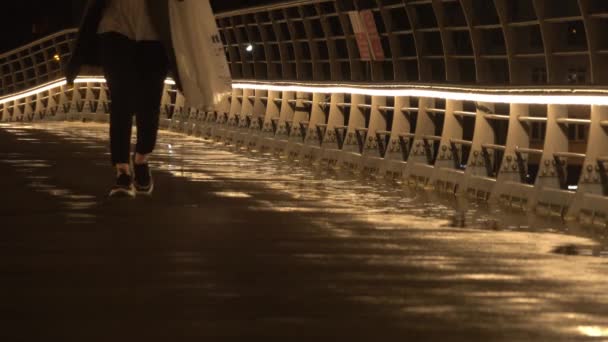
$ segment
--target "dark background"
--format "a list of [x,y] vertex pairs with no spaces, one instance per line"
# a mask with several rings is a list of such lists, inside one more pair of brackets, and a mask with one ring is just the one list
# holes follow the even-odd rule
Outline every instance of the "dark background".
[[[78,26],[86,0],[10,0],[0,2],[2,17],[0,21],[0,52],[4,52],[60,30]],[[279,0],[210,0],[215,13],[219,12],[271,3],[283,2]]]

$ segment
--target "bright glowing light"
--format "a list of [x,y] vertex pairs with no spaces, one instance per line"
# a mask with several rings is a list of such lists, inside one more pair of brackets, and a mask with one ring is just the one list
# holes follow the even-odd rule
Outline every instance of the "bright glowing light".
[[604,328],[596,326],[579,326],[578,328],[579,332],[585,335],[585,336],[596,337],[608,337],[608,328]]
[[253,50],[253,46],[254,45],[250,44],[246,47],[246,51],[248,52],[252,52]]
[[[449,100],[470,101],[490,103],[546,104],[579,105],[608,105],[608,95],[576,95],[576,91],[569,89],[486,89],[482,91],[478,89],[454,87],[426,86],[420,86],[406,85],[402,87],[378,88],[368,88],[343,85],[329,85],[325,86],[294,84],[277,85],[258,83],[234,83],[232,88],[239,89],[298,92],[307,93],[319,93],[326,94],[337,93],[378,96],[403,96],[441,98]],[[602,90],[587,89],[587,91],[605,94]],[[542,95],[534,94],[525,95],[525,93],[534,92],[542,93]]]
[[[503,88],[488,88],[480,89],[461,87],[426,85],[406,85],[376,86],[370,85],[366,87],[346,84],[333,84],[321,85],[310,83],[271,83],[237,82],[232,85],[234,89],[262,90],[280,92],[295,92],[329,94],[336,93],[392,97],[394,96],[440,98],[449,100],[482,102],[489,103],[542,104],[571,105],[593,105],[608,106],[608,90],[591,88],[581,89]],[[22,92],[0,97],[0,104],[14,101],[39,94],[52,89],[66,85],[65,79],[61,79]],[[83,76],[77,78],[74,83],[106,83],[105,78],[98,76]],[[165,84],[174,86],[176,82],[172,79],[166,79]]]
[[578,186],[576,185],[569,185],[568,188],[568,190],[578,190]]
[[[40,86],[36,87],[20,92],[2,97],[0,97],[0,104],[2,104],[15,101],[42,93],[54,89],[67,85],[66,79],[59,79],[59,80],[44,84]],[[100,76],[83,76],[75,79],[74,84],[93,83],[106,83],[105,78]],[[177,83],[172,79],[169,78],[165,80],[165,84],[170,85],[174,85]]]
[[251,198],[252,196],[246,193],[242,192],[232,192],[229,191],[225,192],[214,192],[213,194],[219,197],[232,198]]
[[66,81],[62,79],[61,81],[57,81],[45,84],[39,87],[24,91],[13,95],[9,95],[5,97],[0,98],[0,104],[2,104],[22,99],[28,97],[36,95],[40,93],[66,85]]
[[74,83],[80,84],[83,83],[104,83],[106,82],[105,78],[101,77],[97,77],[93,76],[94,77],[80,77],[75,80]]
[[59,54],[55,54],[53,57],[54,60],[56,61],[60,61],[61,59],[60,55]]

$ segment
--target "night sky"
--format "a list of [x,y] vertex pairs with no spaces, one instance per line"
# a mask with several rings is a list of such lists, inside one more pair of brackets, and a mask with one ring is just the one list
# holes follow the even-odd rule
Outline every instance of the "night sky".
[[0,51],[5,51],[26,43],[40,37],[67,27],[71,27],[74,20],[74,16],[71,0],[24,0],[16,1],[2,1],[2,20],[0,20]]
[[[2,20],[0,20],[0,52],[7,51],[60,30],[77,26],[80,20],[80,11],[87,0],[11,0],[2,2]],[[214,11],[218,12],[276,2],[282,2],[277,0],[211,0]]]

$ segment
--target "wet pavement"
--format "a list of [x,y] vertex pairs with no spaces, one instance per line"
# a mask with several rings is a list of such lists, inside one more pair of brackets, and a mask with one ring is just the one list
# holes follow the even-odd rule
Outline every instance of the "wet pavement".
[[399,186],[323,172],[258,155],[238,153],[204,140],[163,132],[154,164],[157,189],[153,196],[127,200],[109,200],[105,197],[114,176],[108,165],[106,126],[95,124],[70,123],[64,124],[0,124],[0,341],[213,341],[217,340],[448,341],[608,341],[608,247],[605,229],[568,226],[556,220],[546,220],[408,190]]

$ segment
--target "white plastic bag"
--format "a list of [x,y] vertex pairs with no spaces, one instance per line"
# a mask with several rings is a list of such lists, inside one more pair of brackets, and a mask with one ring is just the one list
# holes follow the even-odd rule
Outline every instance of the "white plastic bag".
[[169,6],[172,36],[179,73],[183,88],[184,95],[189,106],[211,111],[217,110],[222,100],[232,92],[232,81],[223,46],[209,0],[171,0]]

